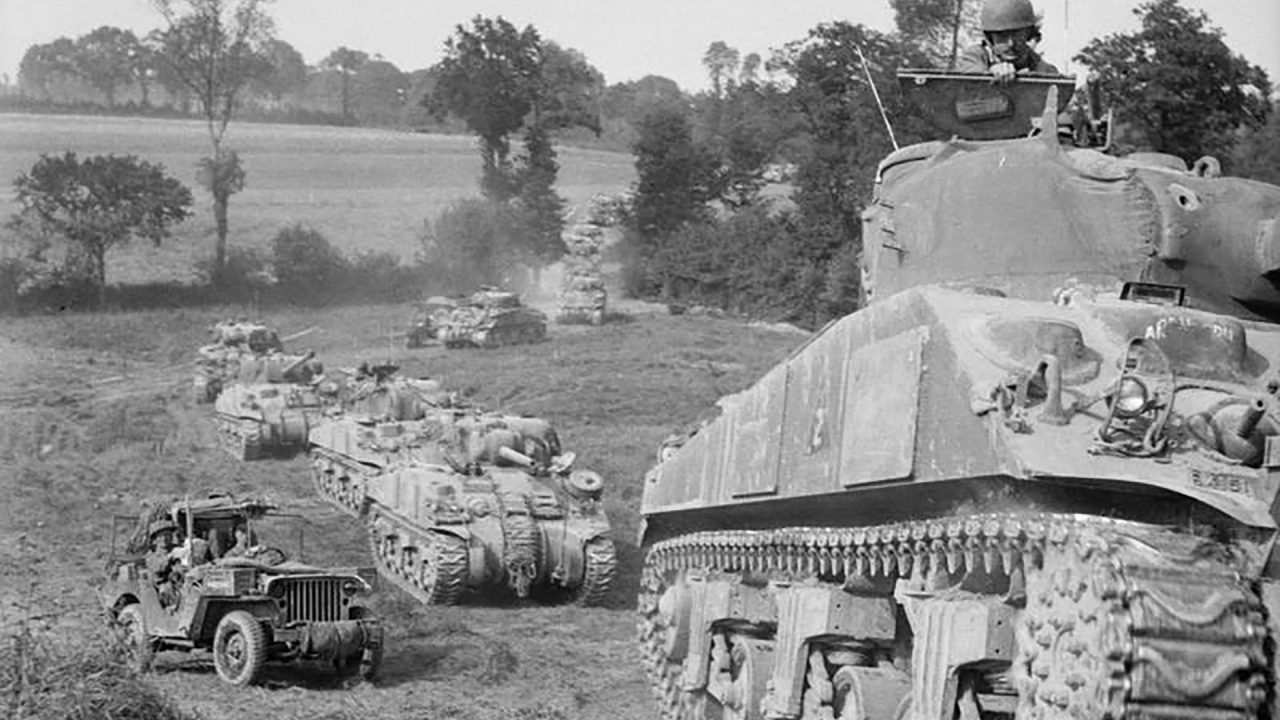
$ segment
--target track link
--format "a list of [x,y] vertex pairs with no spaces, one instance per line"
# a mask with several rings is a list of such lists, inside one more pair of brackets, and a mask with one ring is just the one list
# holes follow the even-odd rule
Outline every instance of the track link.
[[1088,516],[1008,513],[970,516],[860,528],[789,528],[753,531],[699,532],[656,543],[648,552],[641,579],[638,634],[651,687],[665,718],[691,718],[690,693],[680,691],[681,664],[668,659],[668,590],[686,572],[749,573],[785,583],[815,582],[845,586],[878,577],[908,577],[931,568],[954,575],[967,569],[1024,576],[1026,608],[1018,614],[1017,655],[1010,672],[1017,693],[1018,717],[1058,720],[1089,718],[1182,720],[1191,717],[1218,720],[1256,718],[1270,688],[1264,610],[1254,584],[1241,576],[1231,546],[1154,526]]

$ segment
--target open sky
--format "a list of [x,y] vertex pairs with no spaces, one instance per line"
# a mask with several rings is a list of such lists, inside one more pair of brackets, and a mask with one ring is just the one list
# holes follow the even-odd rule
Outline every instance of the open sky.
[[[280,37],[297,48],[311,65],[342,45],[384,57],[406,72],[435,64],[452,29],[477,15],[500,15],[520,26],[531,24],[546,38],[579,51],[613,83],[655,74],[671,78],[687,90],[701,90],[707,85],[701,59],[709,44],[720,39],[744,54],[756,52],[767,58],[771,49],[801,38],[817,24],[841,19],[889,32],[894,25],[889,0],[442,0],[274,0],[269,7]],[[149,0],[0,0],[0,72],[14,78],[26,48],[64,36],[75,38],[103,24],[131,29],[140,36],[161,24]],[[1139,22],[1133,12],[1140,0],[1035,0],[1044,20],[1045,40],[1041,48],[1048,60],[1069,71],[1067,58],[1093,37],[1136,30]],[[1228,46],[1268,72],[1274,84],[1280,81],[1280,0],[1180,0],[1185,7],[1204,10],[1213,25],[1223,29]]]

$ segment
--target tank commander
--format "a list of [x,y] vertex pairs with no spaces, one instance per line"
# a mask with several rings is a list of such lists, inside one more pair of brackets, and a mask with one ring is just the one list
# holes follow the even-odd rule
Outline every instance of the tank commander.
[[1048,63],[1036,52],[1035,47],[1041,39],[1040,20],[1029,0],[986,0],[980,13],[980,25],[984,37],[982,42],[965,48],[958,56],[955,69],[960,72],[991,74],[998,83],[1011,82],[1019,72],[1060,75],[1056,67]]

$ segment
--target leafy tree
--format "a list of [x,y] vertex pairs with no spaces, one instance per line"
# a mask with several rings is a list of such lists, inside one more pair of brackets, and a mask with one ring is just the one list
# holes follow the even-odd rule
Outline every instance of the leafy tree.
[[638,80],[610,85],[602,90],[599,103],[603,135],[614,138],[624,147],[629,148],[637,139],[636,130],[642,118],[658,104],[666,104],[677,107],[686,107],[691,101],[673,80],[661,76],[649,75]]
[[213,197],[217,239],[214,258],[215,280],[225,265],[229,198],[244,187],[245,174],[237,155],[224,146],[225,135],[242,94],[251,82],[268,75],[272,67],[267,52],[267,43],[271,40],[275,25],[263,7],[270,0],[151,0],[169,26],[163,36],[163,55],[173,73],[196,99],[206,123],[212,151],[211,156],[202,162],[199,176]]
[[132,81],[137,84],[140,92],[142,105],[149,105],[151,90],[158,77],[160,60],[156,52],[157,43],[153,42],[154,35],[150,34],[142,39],[136,39],[130,50],[128,69]]
[[1265,126],[1247,132],[1236,146],[1233,157],[1233,172],[1241,176],[1280,185],[1280,113],[1271,112]]
[[1218,28],[1211,26],[1204,12],[1187,10],[1175,0],[1156,0],[1142,4],[1134,11],[1141,19],[1141,30],[1130,34],[1114,34],[1090,42],[1074,59],[1089,67],[1104,89],[1119,123],[1130,131],[1129,142],[1192,160],[1206,154],[1228,154],[1238,129],[1260,127],[1270,111],[1270,83],[1265,71],[1228,49]]
[[537,55],[538,69],[533,79],[532,98],[532,118],[529,123],[547,132],[576,127],[581,127],[600,133],[599,102],[604,86],[603,76],[576,50],[563,48],[548,39],[540,44]]
[[308,68],[301,53],[286,41],[274,38],[267,41],[264,48],[269,67],[261,76],[252,79],[251,84],[252,91],[266,93],[276,104],[280,103],[285,95],[301,90],[306,85]]
[[738,81],[739,85],[746,86],[752,86],[759,83],[759,72],[762,67],[763,63],[761,56],[757,53],[752,52],[743,57]]
[[70,38],[62,37],[49,43],[34,45],[28,48],[20,63],[19,72],[19,82],[23,88],[33,88],[43,95],[45,100],[52,100],[51,84],[67,77],[74,77],[76,73],[76,51],[75,44]]
[[980,36],[979,25],[980,0],[891,0],[897,30],[903,41],[924,55],[929,66],[954,68],[960,47],[969,40]]
[[[893,73],[896,68],[917,63],[921,59],[909,48],[904,48],[891,37],[859,25],[839,22],[821,25],[810,31],[808,39],[787,44],[771,61],[774,67],[790,76],[794,84],[787,95],[800,117],[807,144],[798,158],[797,187],[792,197],[797,207],[799,231],[792,251],[806,262],[810,271],[795,274],[805,285],[804,296],[813,299],[814,312],[818,312],[818,298],[823,298],[832,312],[844,312],[854,299],[831,298],[824,290],[842,285],[828,283],[828,275],[839,258],[859,255],[861,248],[861,212],[870,201],[877,163],[894,149],[871,89],[865,80],[867,71],[881,89],[894,87]],[[919,139],[919,128],[901,121],[907,116],[898,94],[882,93],[888,118],[895,118],[896,139],[903,144]]]
[[169,227],[188,217],[192,198],[190,191],[179,181],[166,175],[162,166],[142,161],[134,156],[93,156],[80,160],[73,151],[60,156],[42,155],[29,172],[19,176],[14,183],[22,214],[47,231],[68,240],[68,265],[80,269],[85,278],[101,289],[105,288],[106,256],[110,249],[135,237],[150,239],[157,244],[168,235]]
[[738,70],[740,58],[740,54],[738,50],[729,46],[722,41],[713,41],[703,56],[703,64],[707,69],[712,86],[712,94],[718,98],[723,97],[725,93],[734,82],[734,77]]
[[407,97],[409,86],[408,78],[395,64],[379,58],[375,58],[364,63],[355,76],[352,100],[355,116],[363,123],[394,123],[399,118]]
[[431,100],[439,110],[459,117],[480,139],[483,166],[481,184],[484,195],[503,202],[516,194],[510,164],[510,135],[520,130],[533,107],[533,86],[538,67],[538,48],[542,40],[531,25],[520,31],[503,18],[490,19],[477,16],[469,28],[459,25],[445,47],[445,57],[440,64],[440,77]]
[[658,105],[642,119],[638,129],[639,137],[633,148],[636,160],[637,179],[633,209],[629,224],[645,238],[646,244],[657,244],[683,226],[710,218],[709,204],[715,197],[717,159],[704,147],[694,143],[691,124],[685,110],[665,105]]
[[351,118],[350,103],[350,79],[369,59],[368,53],[341,46],[329,54],[321,63],[322,67],[337,71],[340,75],[342,80],[341,89],[341,110],[344,118]]
[[[461,118],[480,138],[483,163],[481,187],[486,197],[497,202],[518,201],[534,223],[525,249],[545,263],[559,258],[564,249],[561,239],[563,200],[553,191],[558,168],[550,135],[556,130],[583,126],[599,133],[598,101],[604,78],[578,53],[542,39],[531,25],[520,31],[504,19],[476,17],[469,28],[459,26],[446,45],[446,53],[431,100],[436,108]],[[510,135],[523,130],[525,153],[516,164],[511,156]]]
[[132,32],[109,26],[101,26],[76,40],[75,64],[78,74],[103,93],[108,107],[115,107],[117,89],[129,82],[134,78],[134,59],[141,51],[141,44]]

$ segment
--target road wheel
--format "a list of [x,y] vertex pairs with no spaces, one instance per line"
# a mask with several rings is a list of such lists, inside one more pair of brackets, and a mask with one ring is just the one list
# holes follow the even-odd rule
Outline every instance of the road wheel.
[[133,603],[125,606],[117,612],[115,621],[117,633],[120,639],[126,664],[136,672],[144,673],[149,670],[154,659],[154,648],[145,623],[139,604]]
[[267,646],[265,633],[259,621],[246,611],[233,611],[222,618],[215,631],[213,650],[215,668],[220,678],[233,685],[244,686],[251,684],[256,680],[265,660]]

